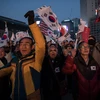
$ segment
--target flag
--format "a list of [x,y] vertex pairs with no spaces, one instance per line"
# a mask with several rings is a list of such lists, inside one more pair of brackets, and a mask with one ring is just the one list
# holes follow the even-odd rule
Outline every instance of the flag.
[[96,23],[100,22],[100,17],[98,17],[97,19],[96,17],[95,23]]
[[3,35],[0,39],[0,47],[7,46],[8,46],[8,42],[9,40],[8,35],[8,31],[7,22],[5,22],[5,30]]
[[86,27],[85,27],[83,32],[82,33],[82,40],[88,43],[88,40],[90,32],[90,28]]
[[54,32],[50,29],[44,21],[41,21],[39,26],[42,33],[47,36],[52,37],[53,37]]
[[0,47],[7,46],[8,46],[7,40],[0,40]]
[[78,39],[83,41],[88,42],[88,38],[90,33],[90,28],[87,27],[86,22],[81,19],[80,20],[80,25],[78,25],[78,29],[77,36]]
[[12,35],[10,39],[11,41],[15,41],[15,36],[13,32],[12,31]]
[[67,33],[65,34],[64,35],[59,37],[57,40],[59,44],[60,46],[62,42],[66,40],[72,40],[70,37],[72,36],[68,33]]
[[54,31],[54,30],[58,30],[59,28],[59,24],[57,18],[57,17],[51,9],[51,7],[50,6],[46,7],[48,6],[43,6],[39,8],[35,11],[40,17],[47,25],[50,29]]
[[2,40],[8,40],[9,41],[8,35],[8,31],[7,22],[5,20],[5,29],[4,33],[2,37]]
[[12,35],[10,39],[10,44],[14,43],[13,44],[15,47],[16,43],[16,39],[14,33],[12,31]]
[[47,33],[49,26],[48,28],[47,23],[46,25],[44,21],[41,21],[39,26],[41,31],[44,35],[48,35],[48,31]]

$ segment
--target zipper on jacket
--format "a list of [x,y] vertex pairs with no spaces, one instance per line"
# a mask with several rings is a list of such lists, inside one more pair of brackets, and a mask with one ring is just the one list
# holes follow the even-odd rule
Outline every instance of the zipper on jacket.
[[20,87],[20,64],[21,60],[19,60],[18,65],[18,100],[21,100],[19,99],[20,95],[19,97]]
[[91,93],[90,84],[90,80],[88,80],[89,84],[89,100],[91,100],[91,94],[90,91]]

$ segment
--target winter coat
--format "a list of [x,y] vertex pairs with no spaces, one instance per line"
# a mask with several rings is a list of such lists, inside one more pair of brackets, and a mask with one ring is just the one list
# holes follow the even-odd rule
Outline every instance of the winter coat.
[[[63,63],[61,58],[57,56],[55,59],[51,59],[48,55],[47,58],[46,56],[43,62],[41,74],[41,87],[43,98],[43,100],[61,100],[61,97],[59,92],[59,88],[58,81],[57,81],[58,78],[59,82],[65,79],[64,73],[63,75],[61,71],[62,67],[62,63]],[[55,75],[57,76],[57,79],[56,78]]]
[[96,43],[96,44],[93,49],[92,54],[93,58],[96,60],[100,67],[100,59],[99,61],[100,55],[100,43]]
[[34,54],[30,54],[26,57],[20,59],[19,57],[16,57],[12,60],[11,65],[10,67],[6,68],[5,68],[2,70],[1,71],[0,77],[3,76],[8,75],[8,73],[11,73],[11,77],[10,78],[12,82],[12,98],[15,100],[40,100],[40,94],[39,90],[40,86],[40,73],[41,69],[44,56],[45,52],[45,41],[42,34],[41,34],[40,30],[35,23],[29,26],[33,35],[35,42],[36,46],[35,44],[35,57]]
[[[10,79],[10,75],[2,77],[0,79],[0,100],[10,100],[11,88]],[[0,70],[7,65],[7,59],[4,57],[0,59]]]
[[69,56],[62,70],[64,73],[68,73],[73,75],[72,80],[72,90],[73,96],[75,100],[100,100],[100,95],[99,97],[100,93],[100,68],[95,60],[90,56],[89,57],[89,62],[87,66],[86,64],[82,57],[81,56],[80,54],[79,56],[74,59],[74,60]]

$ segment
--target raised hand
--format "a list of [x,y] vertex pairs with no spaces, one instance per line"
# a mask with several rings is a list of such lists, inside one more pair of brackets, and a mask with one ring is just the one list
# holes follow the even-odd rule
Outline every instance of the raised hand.
[[34,23],[35,22],[34,19],[34,11],[32,10],[28,11],[24,16],[26,18],[28,18],[28,24],[30,25]]

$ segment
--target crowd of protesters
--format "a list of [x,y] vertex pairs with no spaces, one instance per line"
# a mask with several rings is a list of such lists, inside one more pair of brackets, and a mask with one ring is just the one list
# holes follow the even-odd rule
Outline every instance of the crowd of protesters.
[[[79,42],[76,49],[74,49],[75,43],[75,41],[70,41],[66,40],[61,43],[61,45],[60,46],[57,42],[53,43],[52,41],[47,42],[40,30],[37,24],[35,23],[34,18],[34,12],[32,11],[28,11],[25,15],[26,18],[28,18],[28,23],[35,41],[33,41],[32,37],[25,37],[21,38],[16,46],[0,47],[0,100],[62,100],[62,96],[67,95],[68,91],[72,94],[73,100],[100,100],[100,60],[99,62],[100,54],[100,44],[96,41],[95,37],[90,35],[87,43],[84,41]],[[60,83],[65,80],[67,81],[66,86],[66,93],[64,94],[61,93],[61,88]],[[10,53],[8,52],[12,52],[12,60],[9,62],[7,62],[6,55],[6,53]]]

